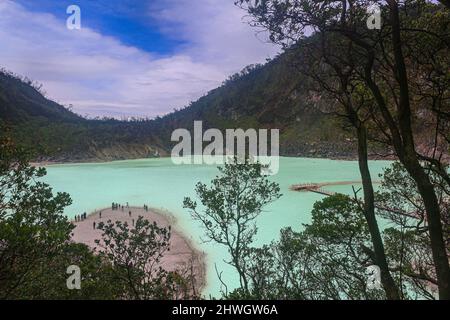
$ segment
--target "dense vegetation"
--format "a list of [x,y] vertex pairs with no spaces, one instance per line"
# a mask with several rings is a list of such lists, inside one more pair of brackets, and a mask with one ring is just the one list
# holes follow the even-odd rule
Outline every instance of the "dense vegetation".
[[162,150],[158,141],[154,136],[152,128],[143,120],[128,122],[111,119],[96,119],[88,120],[75,114],[64,107],[44,97],[41,87],[26,79],[3,70],[0,74],[0,126],[3,131],[8,131],[17,143],[28,149],[33,149],[35,156],[35,160],[50,160],[65,161],[106,160],[153,157]]
[[[253,247],[253,241],[257,233],[256,222],[264,206],[279,198],[279,186],[266,178],[261,172],[261,164],[246,161],[239,164],[231,163],[220,169],[220,175],[211,182],[211,187],[199,182],[195,190],[202,206],[189,198],[185,199],[184,206],[189,209],[194,219],[198,220],[204,228],[205,241],[212,241],[227,248],[229,255],[228,263],[236,270],[240,280],[238,288],[232,287],[221,278],[221,271],[217,269],[217,276],[222,281],[223,299],[249,299],[338,300],[389,299],[378,278],[378,285],[371,286],[369,269],[378,264],[365,214],[364,201],[359,197],[360,190],[355,190],[354,198],[339,193],[316,203],[312,211],[312,223],[294,229],[288,228],[281,230],[279,239],[261,247]],[[436,299],[438,282],[434,266],[425,209],[416,185],[403,166],[397,161],[382,174],[382,187],[376,194],[376,216],[385,226],[381,232],[387,263],[400,299]],[[448,249],[450,235],[449,206],[450,186],[444,183],[442,177],[433,174],[432,178],[438,187],[436,191],[440,200],[444,234]]]
[[[310,79],[311,89],[319,95],[327,110],[343,119],[350,126],[356,139],[360,173],[363,185],[361,200],[355,191],[355,199],[337,196],[329,198],[316,205],[313,215],[313,224],[300,233],[283,232],[282,241],[273,245],[273,254],[267,249],[256,251],[247,264],[250,279],[254,279],[253,292],[244,287],[237,293],[246,297],[253,294],[260,298],[274,293],[273,287],[279,285],[278,298],[287,293],[296,293],[298,297],[329,299],[347,298],[351,299],[370,298],[359,284],[363,278],[362,269],[355,269],[369,262],[379,268],[382,296],[393,300],[408,298],[411,293],[433,299],[432,288],[437,288],[439,299],[450,299],[450,278],[448,228],[449,222],[450,180],[447,164],[450,138],[449,123],[450,118],[449,91],[449,12],[448,1],[441,5],[424,1],[375,1],[379,8],[380,28],[368,28],[366,23],[373,1],[349,2],[328,2],[301,0],[284,2],[276,0],[260,1],[236,0],[252,17],[251,24],[266,29],[272,41],[284,45],[287,51],[301,58],[297,64],[299,72]],[[369,142],[377,142],[394,152],[400,164],[385,174],[385,184],[390,186],[384,195],[390,206],[384,206],[373,186],[368,161]],[[388,216],[396,226],[392,229],[381,230],[378,221],[380,209],[392,213]],[[258,267],[266,261],[268,266],[276,264],[271,273]],[[430,141],[427,148],[420,148],[421,138]],[[409,241],[411,251],[406,253],[404,241]],[[283,249],[296,248],[283,257]],[[294,266],[289,259],[299,253]],[[294,242],[283,243],[286,235]],[[346,226],[338,224],[342,220],[347,221]],[[392,253],[399,261],[393,261]],[[250,265],[256,260],[259,265]],[[221,206],[216,204],[211,210]]]
[[[265,28],[270,34],[270,40],[285,45],[285,53],[265,66],[255,66],[231,78],[221,87],[184,109],[154,120],[131,123],[108,120],[87,121],[60,108],[43,108],[44,119],[40,120],[29,108],[13,111],[9,102],[3,110],[12,134],[23,144],[31,144],[26,140],[44,137],[37,127],[41,120],[50,138],[56,131],[51,122],[65,132],[68,127],[82,132],[62,147],[69,155],[73,146],[101,153],[106,146],[117,148],[109,140],[118,133],[127,145],[134,139],[154,133],[152,143],[167,141],[173,127],[191,127],[193,120],[202,119],[215,128],[282,126],[284,150],[301,150],[301,144],[353,140],[363,186],[351,196],[336,194],[316,203],[312,212],[312,223],[300,227],[281,230],[280,238],[261,248],[252,247],[257,230],[255,222],[265,206],[281,197],[279,186],[269,181],[261,172],[261,165],[250,161],[225,165],[210,186],[199,183],[195,190],[202,206],[191,199],[185,199],[184,205],[203,226],[207,239],[227,247],[230,257],[229,264],[235,268],[240,280],[240,287],[228,292],[225,282],[223,297],[243,299],[450,299],[450,180],[448,164],[450,136],[450,54],[450,11],[447,0],[441,4],[425,1],[376,1],[382,10],[382,28],[373,30],[366,27],[367,9],[374,1],[327,2],[307,0],[280,1],[276,0],[257,1],[237,0],[238,4],[248,11],[254,25]],[[7,139],[1,142],[0,183],[0,287],[3,298],[104,297],[135,299],[186,297],[189,280],[162,270],[148,271],[140,259],[159,259],[158,252],[164,252],[170,232],[141,220],[133,231],[125,225],[102,225],[105,245],[99,255],[93,255],[86,247],[69,242],[71,225],[60,213],[71,202],[67,194],[53,195],[49,186],[34,181],[45,172],[29,166],[25,155]],[[61,278],[51,276],[50,270],[61,270],[75,258],[87,271],[87,288],[73,296],[61,287]],[[368,160],[373,145],[392,152],[398,160],[381,175],[382,188],[374,191]],[[29,97],[43,99],[36,89],[14,91],[10,88],[0,95],[6,101],[30,102]],[[370,288],[366,269],[375,265],[380,272],[378,286]],[[36,129],[37,135],[25,134],[26,126]],[[6,81],[17,81],[14,77],[5,74]],[[103,134],[96,138],[91,134],[97,130]],[[336,143],[334,149],[344,148],[342,144]]]
[[[98,225],[103,234],[98,242],[100,249],[96,253],[86,245],[72,242],[71,235],[74,225],[64,216],[63,209],[71,203],[70,195],[63,193],[54,194],[49,186],[38,179],[45,175],[45,169],[30,167],[28,153],[17,147],[10,138],[0,137],[0,299],[161,299],[196,298],[193,279],[189,274],[189,267],[185,270],[167,271],[161,268],[158,263],[168,249],[171,234],[169,228],[162,228],[146,220],[138,219],[133,227],[126,224],[106,222]],[[70,266],[79,267],[81,279],[79,290],[69,290],[67,283],[70,273]]]
[[131,121],[121,121],[113,119],[85,119],[44,97],[40,91],[31,81],[5,71],[0,72],[0,124],[9,129],[17,141],[25,146],[35,148],[39,160],[75,161],[80,160],[105,160],[152,157],[156,154],[165,155],[170,153],[172,144],[170,138],[173,130],[179,128],[192,129],[194,120],[203,120],[205,128],[281,128],[281,154],[286,155],[296,155],[326,157],[355,157],[354,142],[338,118],[328,116],[317,107],[317,99],[311,95],[307,87],[307,78],[298,73],[291,72],[293,67],[291,55],[283,54],[263,66],[252,66],[245,68],[242,72],[232,76],[220,87],[210,92],[189,106],[153,120],[145,119],[135,119]]

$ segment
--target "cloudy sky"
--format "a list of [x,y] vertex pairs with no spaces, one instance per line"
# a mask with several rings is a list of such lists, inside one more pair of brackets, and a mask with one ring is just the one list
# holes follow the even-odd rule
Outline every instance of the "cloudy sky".
[[[267,42],[262,34],[256,35],[256,31],[245,23],[245,12],[235,7],[232,0],[31,0],[0,0],[0,66],[42,83],[49,97],[65,105],[72,104],[76,112],[83,115],[124,117],[129,116],[150,116],[161,115],[194,101],[208,91],[220,85],[228,76],[249,64],[263,62],[268,58],[275,56],[279,49]],[[66,28],[67,6],[75,4],[81,8],[82,30],[70,30]]]

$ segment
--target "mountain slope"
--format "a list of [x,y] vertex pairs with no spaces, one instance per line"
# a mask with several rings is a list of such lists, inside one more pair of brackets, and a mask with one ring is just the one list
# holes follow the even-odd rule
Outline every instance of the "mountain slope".
[[293,68],[289,57],[283,54],[265,65],[249,67],[239,74],[233,76],[220,87],[210,92],[186,108],[175,112],[154,121],[160,136],[164,137],[164,141],[169,141],[171,131],[175,128],[185,128],[192,129],[194,120],[203,120],[206,128],[217,128],[221,129],[232,128],[277,128],[281,130],[280,143],[280,150],[282,155],[298,156],[333,157],[341,158],[354,156],[356,151],[351,133],[341,129],[345,126],[335,117],[323,114],[319,111],[317,98],[311,97],[307,89],[308,81]]
[[17,143],[35,151],[37,161],[87,161],[110,160],[151,157],[158,153],[164,154],[164,149],[159,147],[150,131],[150,127],[143,124],[123,122],[111,119],[105,120],[87,120],[79,116],[62,106],[46,98],[32,82],[1,70],[0,75],[0,133],[7,130]]
[[61,106],[47,99],[28,82],[4,73],[0,74],[0,121],[11,129],[15,139],[25,145],[35,147],[39,160],[72,161],[92,161],[150,157],[156,154],[166,155],[170,153],[172,144],[170,137],[173,130],[179,128],[192,129],[194,120],[203,120],[204,128],[244,128],[277,128],[281,130],[280,151],[282,155],[342,158],[355,156],[354,144],[350,133],[340,129],[344,126],[335,118],[323,114],[318,111],[316,99],[311,98],[306,88],[307,82],[292,68],[288,55],[281,55],[267,64],[249,67],[239,74],[234,75],[220,87],[211,91],[190,106],[154,120],[144,121],[124,122],[115,120],[85,120]]
[[1,119],[6,122],[17,123],[26,122],[33,119],[40,118],[46,119],[52,121],[65,121],[69,122],[78,121],[82,121],[83,119],[60,105],[50,100],[46,99],[40,91],[33,84],[30,80],[20,78],[4,71],[0,72],[0,111]]

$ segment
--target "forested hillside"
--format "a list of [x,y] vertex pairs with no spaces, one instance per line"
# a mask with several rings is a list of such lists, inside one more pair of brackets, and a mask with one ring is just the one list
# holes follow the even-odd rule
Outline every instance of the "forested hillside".
[[155,121],[160,135],[169,141],[171,129],[181,127],[192,128],[194,120],[204,120],[204,126],[222,129],[231,128],[277,128],[281,130],[280,145],[280,151],[282,155],[344,158],[353,156],[355,151],[354,143],[351,138],[351,133],[344,130],[345,124],[332,115],[321,112],[320,103],[320,98],[309,92],[306,77],[302,76],[296,68],[292,54],[283,54],[263,66],[257,65],[245,68],[241,73],[233,75],[220,87],[210,92],[186,108],[175,112]]
[[150,126],[143,122],[125,122],[112,119],[94,120],[89,120],[77,115],[64,107],[46,98],[39,87],[29,80],[4,71],[0,75],[0,122],[3,131],[8,131],[8,135],[21,144],[34,150],[36,161],[89,161],[152,157],[162,151],[152,133]]
[[208,93],[197,101],[182,109],[154,120],[119,121],[112,119],[86,120],[43,96],[40,88],[28,80],[3,71],[0,77],[0,120],[18,142],[35,148],[38,160],[69,161],[91,161],[149,157],[168,154],[171,148],[170,135],[175,128],[192,128],[194,120],[203,120],[205,129],[211,127],[222,129],[231,128],[276,128],[281,129],[280,153],[284,155],[342,158],[354,157],[355,147],[350,132],[346,132],[337,118],[320,112],[318,106],[320,98],[309,93],[305,80],[296,69],[288,55],[284,54],[263,65],[249,66],[239,73],[232,76],[220,87]]

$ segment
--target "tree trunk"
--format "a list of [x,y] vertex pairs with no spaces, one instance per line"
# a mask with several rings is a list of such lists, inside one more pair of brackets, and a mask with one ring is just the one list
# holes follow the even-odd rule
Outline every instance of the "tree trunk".
[[380,233],[375,214],[375,206],[374,191],[370,171],[368,166],[367,133],[364,124],[358,123],[357,127],[358,147],[359,168],[362,180],[364,195],[364,212],[371,237],[377,266],[380,268],[381,274],[381,281],[386,294],[387,298],[391,300],[399,300],[400,296],[397,285],[395,283],[389,271],[389,270],[382,238]]
[[413,155],[409,154],[401,161],[410,175],[414,179],[425,206],[431,245],[433,260],[435,266],[438,283],[439,293],[439,299],[444,300],[450,300],[450,270],[443,233],[440,209],[434,188],[423,168],[420,164],[414,151]]
[[439,285],[439,297],[443,300],[450,300],[450,269],[443,235],[440,208],[434,188],[428,176],[419,161],[415,148],[414,138],[412,133],[411,114],[408,80],[404,56],[403,55],[400,28],[400,22],[398,4],[395,0],[388,0],[392,30],[392,41],[396,72],[396,76],[399,86],[399,102],[397,108],[399,126],[402,143],[394,145],[400,160],[416,183],[420,194],[424,203],[428,222],[433,260],[436,270],[436,274]]

